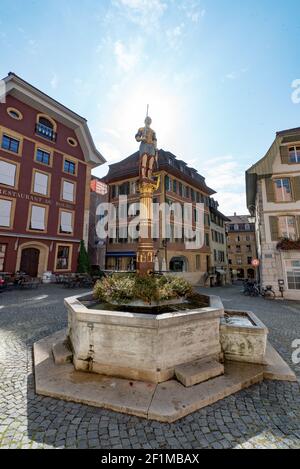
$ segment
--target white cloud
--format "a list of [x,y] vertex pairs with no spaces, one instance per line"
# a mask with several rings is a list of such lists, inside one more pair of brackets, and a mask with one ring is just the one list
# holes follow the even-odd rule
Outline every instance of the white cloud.
[[167,4],[161,0],[113,0],[113,4],[118,7],[121,13],[128,19],[134,23],[146,29],[151,28],[158,26],[158,22],[163,15],[167,8]]
[[185,0],[179,4],[179,9],[183,11],[188,19],[192,22],[195,23],[199,23],[200,20],[205,16],[206,12],[206,11],[202,6],[202,1],[200,0]]
[[209,186],[217,192],[215,197],[220,204],[220,210],[229,215],[235,212],[240,213],[247,213],[246,205],[245,184],[245,169],[231,156],[223,156],[225,157],[209,158],[206,159],[207,163],[202,167],[200,172],[206,177],[206,181]]
[[142,54],[142,43],[140,39],[138,40],[128,46],[127,46],[120,40],[116,41],[114,45],[114,52],[117,62],[118,67],[124,72],[129,72],[133,70],[139,62],[141,58]]
[[225,75],[225,78],[229,80],[236,80],[238,79],[244,74],[248,71],[248,68],[243,68],[237,71],[233,71]]
[[55,73],[54,73],[52,78],[50,82],[51,87],[54,89],[56,89],[58,85],[59,81],[58,75]]
[[179,25],[167,30],[166,33],[167,42],[171,48],[176,49],[180,45],[181,39],[184,29],[185,26],[183,22],[182,24]]

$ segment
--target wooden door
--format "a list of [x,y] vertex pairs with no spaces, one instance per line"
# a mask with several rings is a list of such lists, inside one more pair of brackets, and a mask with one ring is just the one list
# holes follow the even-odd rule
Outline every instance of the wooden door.
[[20,267],[20,271],[24,272],[28,275],[32,277],[37,277],[38,273],[39,258],[40,252],[38,249],[32,248],[27,248],[22,251],[22,254]]

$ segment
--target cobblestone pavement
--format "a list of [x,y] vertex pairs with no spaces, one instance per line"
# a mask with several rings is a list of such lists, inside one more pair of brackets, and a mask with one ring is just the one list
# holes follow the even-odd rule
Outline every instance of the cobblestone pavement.
[[[285,383],[269,381],[254,386],[172,424],[163,424],[90,407],[35,395],[32,368],[32,343],[66,326],[66,314],[63,304],[63,298],[68,295],[68,291],[56,286],[44,286],[38,290],[30,291],[8,292],[0,295],[0,448],[124,448],[167,449],[236,448],[300,448],[300,389],[298,383]],[[254,311],[270,327],[270,339],[300,377],[300,368],[291,364],[291,343],[296,337],[300,338],[300,305],[292,302],[269,302],[261,299],[243,298],[240,293],[241,287],[214,289],[212,292],[221,296],[227,309],[245,309]]]

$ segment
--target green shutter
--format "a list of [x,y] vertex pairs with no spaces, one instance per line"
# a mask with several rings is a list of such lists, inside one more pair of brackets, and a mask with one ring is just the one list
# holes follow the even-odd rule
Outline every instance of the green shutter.
[[274,185],[274,181],[271,179],[273,178],[266,178],[265,181],[266,187],[267,201],[270,202],[275,202],[275,196]]
[[166,175],[165,178],[165,189],[168,193],[170,190],[170,180],[169,176]]
[[270,219],[270,224],[271,240],[274,241],[278,241],[279,239],[278,219],[278,217],[275,217],[271,216]]
[[280,149],[281,158],[282,164],[289,164],[289,147],[287,146],[281,146]]
[[300,199],[300,176],[298,176],[291,179],[292,180],[293,196],[295,201],[299,201]]

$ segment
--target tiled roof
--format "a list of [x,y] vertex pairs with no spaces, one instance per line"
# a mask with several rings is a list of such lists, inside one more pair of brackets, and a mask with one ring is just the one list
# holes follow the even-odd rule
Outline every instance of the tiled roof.
[[[196,169],[188,167],[187,163],[181,160],[178,160],[175,155],[160,148],[158,162],[159,170],[164,170],[168,173],[170,173],[182,180],[184,180],[188,183],[203,190],[209,195],[213,195],[215,191],[207,186],[204,177],[198,173]],[[108,174],[101,180],[106,183],[110,183],[132,177],[137,177],[139,174],[139,152],[136,152],[120,162],[110,165]]]

